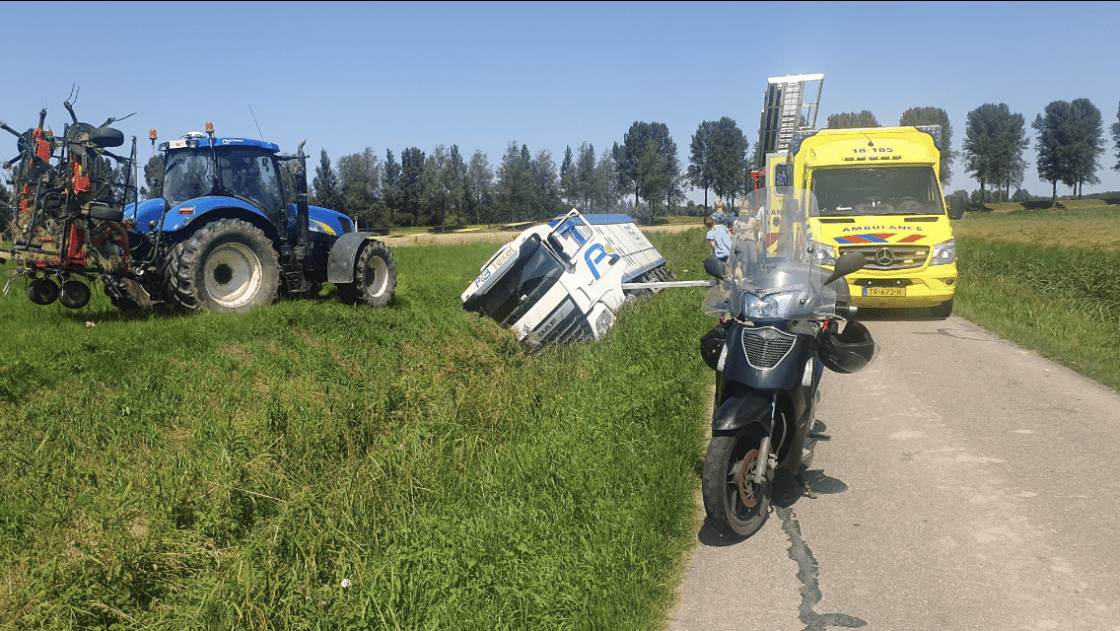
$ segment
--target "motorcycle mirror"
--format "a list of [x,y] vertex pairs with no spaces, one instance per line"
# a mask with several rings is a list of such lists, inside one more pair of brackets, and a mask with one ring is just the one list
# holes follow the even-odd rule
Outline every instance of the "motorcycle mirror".
[[836,280],[861,269],[865,265],[866,259],[861,253],[849,252],[841,256],[837,261],[833,271],[824,282],[824,286],[830,284]]
[[962,196],[954,195],[949,198],[950,202],[950,206],[949,215],[951,219],[959,219],[963,217],[966,211],[966,199]]
[[724,266],[719,260],[713,257],[705,258],[704,265],[705,271],[711,276],[719,280],[724,280]]

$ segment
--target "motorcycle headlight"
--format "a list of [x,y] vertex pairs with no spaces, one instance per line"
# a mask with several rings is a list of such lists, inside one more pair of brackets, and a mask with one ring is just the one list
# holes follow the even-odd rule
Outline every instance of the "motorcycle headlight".
[[933,249],[930,265],[941,265],[955,263],[955,239],[950,240],[937,244]]
[[792,293],[781,293],[761,297],[754,294],[744,294],[743,316],[748,319],[755,320],[777,319],[784,316],[789,303],[794,297]]
[[819,266],[835,266],[836,260],[834,252],[832,247],[823,243],[817,242],[812,242],[812,264]]

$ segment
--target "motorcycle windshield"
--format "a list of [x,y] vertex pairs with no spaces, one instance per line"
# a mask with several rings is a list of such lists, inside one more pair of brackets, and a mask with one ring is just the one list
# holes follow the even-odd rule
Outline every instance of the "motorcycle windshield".
[[808,233],[808,218],[817,208],[815,199],[809,191],[784,187],[757,190],[737,206],[738,213],[733,225],[731,253],[723,267],[723,280],[713,287],[705,299],[704,310],[709,314],[756,322],[800,320],[828,317],[835,314],[836,292],[822,283],[831,271],[813,264],[810,248],[813,242]]

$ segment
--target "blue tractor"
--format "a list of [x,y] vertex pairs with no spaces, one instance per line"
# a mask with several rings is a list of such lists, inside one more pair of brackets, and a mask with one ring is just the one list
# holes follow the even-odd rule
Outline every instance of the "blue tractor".
[[324,282],[335,284],[342,302],[379,307],[389,304],[396,288],[396,268],[390,249],[372,233],[355,231],[353,221],[347,215],[308,204],[306,161],[302,142],[295,156],[280,155],[277,145],[246,138],[216,138],[209,122],[205,133],[194,132],[158,146],[164,158],[163,198],[143,200],[124,207],[122,223],[127,229],[126,266],[99,275],[113,304],[124,311],[163,303],[181,311],[203,309],[214,312],[244,312],[270,303],[279,296],[317,296]]

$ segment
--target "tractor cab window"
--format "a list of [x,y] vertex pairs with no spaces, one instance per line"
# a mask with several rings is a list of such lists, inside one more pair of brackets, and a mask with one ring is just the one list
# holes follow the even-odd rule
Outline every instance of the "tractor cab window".
[[208,150],[204,153],[197,150],[177,150],[168,152],[163,189],[163,196],[172,207],[192,199],[213,194],[218,182],[213,167],[213,162]]
[[269,154],[244,148],[218,152],[218,161],[221,173],[222,188],[228,193],[248,201],[267,213],[278,212],[284,204],[280,187],[280,180],[275,163]]

